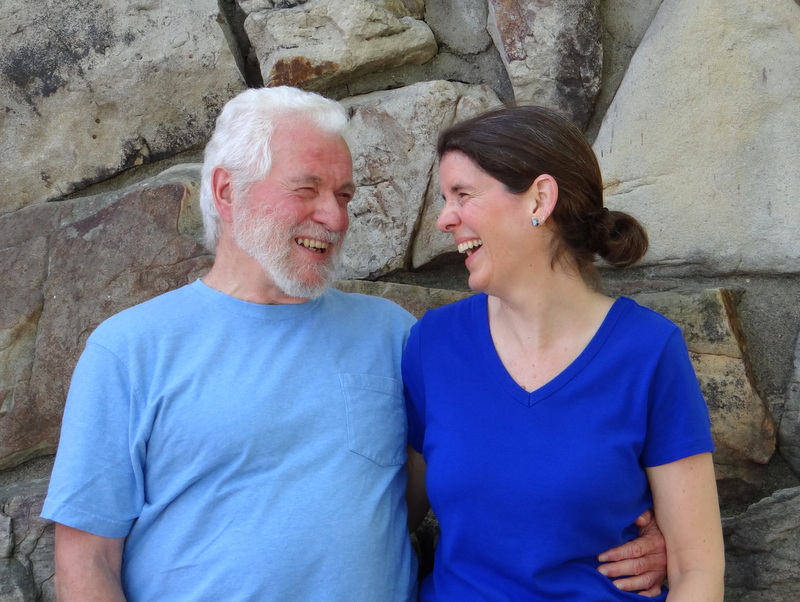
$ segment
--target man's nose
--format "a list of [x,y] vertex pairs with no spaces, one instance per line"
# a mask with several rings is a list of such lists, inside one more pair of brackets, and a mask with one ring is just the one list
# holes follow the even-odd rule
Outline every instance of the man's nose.
[[349,218],[346,205],[341,203],[335,194],[331,191],[320,194],[317,207],[314,214],[314,219],[321,224],[332,231],[345,232],[349,224]]

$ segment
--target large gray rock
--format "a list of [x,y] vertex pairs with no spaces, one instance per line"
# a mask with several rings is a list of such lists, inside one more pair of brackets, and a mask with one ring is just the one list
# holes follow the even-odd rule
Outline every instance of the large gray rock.
[[559,110],[581,128],[585,127],[592,113],[602,78],[602,31],[597,0],[553,0],[532,2],[521,0],[488,0],[489,11],[488,30],[506,66],[517,101],[547,106]]
[[797,100],[800,92],[800,4],[791,1],[741,0],[664,0],[630,64],[594,144],[606,181],[609,207],[630,212],[647,226],[652,244],[643,264],[690,267],[716,273],[796,273],[800,261],[800,239],[796,236],[800,215],[800,170],[795,169],[800,161],[800,113]]
[[367,0],[351,0],[344,11],[339,0],[315,0],[305,4],[290,8],[251,12],[245,21],[245,29],[260,63],[263,80],[268,85],[291,85],[314,90],[322,90],[328,87],[341,84],[369,73],[406,64],[420,64],[432,58],[438,52],[433,33],[424,22],[408,16],[399,16],[378,3]]
[[588,139],[594,140],[603,118],[619,86],[630,60],[654,17],[663,0],[604,0],[600,5],[601,20],[604,26],[602,39],[603,55],[602,84],[597,99],[594,113],[586,132]]
[[[352,113],[349,135],[354,162],[354,169],[358,191],[350,205],[351,223],[344,249],[343,278],[358,278],[377,277],[408,265],[411,249],[421,215],[423,204],[430,204],[433,196],[439,196],[438,185],[432,182],[435,158],[435,145],[437,133],[460,116],[468,116],[499,102],[493,92],[484,86],[472,86],[435,80],[395,90],[374,93],[345,100],[344,104]],[[437,232],[425,222],[419,226],[425,252],[430,253],[434,244],[427,238]]]
[[[47,479],[35,479],[17,483],[0,488],[0,530],[4,531],[10,541],[4,550],[0,550],[0,599],[4,602],[55,602],[53,582],[54,569],[53,552],[53,524],[39,517],[47,488]],[[5,535],[0,532],[0,544]]]
[[37,2],[8,3],[0,20],[0,117],[0,152],[6,159],[0,163],[0,185],[6,193],[0,199],[0,214],[37,202],[56,199],[130,167],[181,151],[206,139],[222,104],[245,86],[225,37],[216,0],[196,0],[177,10],[171,4],[145,0],[121,3],[110,0],[50,0]]
[[794,355],[794,370],[787,387],[782,417],[780,423],[779,442],[782,455],[788,462],[795,474],[800,475],[800,338],[798,338]]
[[492,40],[487,31],[488,8],[485,0],[437,0],[427,2],[425,9],[425,20],[434,33],[439,44],[459,55],[465,55],[476,54],[484,51],[492,45]]
[[781,490],[751,506],[741,515],[723,520],[726,554],[726,600],[741,602],[794,602],[800,599],[800,488]]

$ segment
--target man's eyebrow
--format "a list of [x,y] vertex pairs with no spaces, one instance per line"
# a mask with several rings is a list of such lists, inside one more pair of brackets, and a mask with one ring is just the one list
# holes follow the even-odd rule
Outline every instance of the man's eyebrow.
[[301,185],[312,184],[317,185],[321,182],[321,178],[317,176],[311,175],[303,175],[291,179],[290,182],[293,185]]
[[[319,185],[322,180],[320,177],[313,175],[304,175],[294,178],[290,181],[292,185],[296,185],[298,186],[310,184],[315,185]],[[356,188],[357,188],[353,181],[349,180],[343,184],[339,189],[350,192],[355,192]]]

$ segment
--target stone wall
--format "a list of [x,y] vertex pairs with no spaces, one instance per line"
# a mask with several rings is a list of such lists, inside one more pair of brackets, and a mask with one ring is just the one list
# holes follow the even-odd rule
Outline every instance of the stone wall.
[[648,229],[652,246],[640,267],[622,272],[602,270],[608,292],[632,296],[681,324],[712,415],[728,558],[727,601],[791,601],[800,598],[800,520],[797,509],[800,462],[800,236],[800,171],[800,4],[795,0],[352,0],[199,0],[185,5],[166,1],[51,0],[0,7],[0,150],[0,270],[4,283],[0,315],[0,601],[52,600],[52,526],[37,518],[45,491],[70,374],[88,334],[107,315],[199,277],[212,261],[202,247],[197,204],[200,153],[223,102],[248,86],[293,84],[343,100],[352,115],[350,134],[358,185],[340,288],[393,297],[416,314],[466,294],[464,272],[449,240],[432,227],[440,204],[433,151],[437,131],[455,121],[512,100],[556,107],[588,132],[604,170],[608,206],[634,213]]

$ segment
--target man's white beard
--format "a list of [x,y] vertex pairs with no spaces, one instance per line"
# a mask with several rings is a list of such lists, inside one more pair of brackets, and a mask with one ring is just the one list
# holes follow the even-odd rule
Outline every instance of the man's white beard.
[[[248,199],[234,214],[233,229],[234,239],[240,248],[255,259],[277,287],[285,294],[291,297],[306,299],[313,299],[322,295],[334,281],[339,263],[340,237],[338,233],[330,232],[318,224],[310,223],[304,226],[295,226],[290,215],[273,213],[259,213],[250,210]],[[336,243],[326,251],[326,259],[325,263],[300,264],[291,260],[290,256],[295,239],[301,231],[304,238],[315,238]]]

